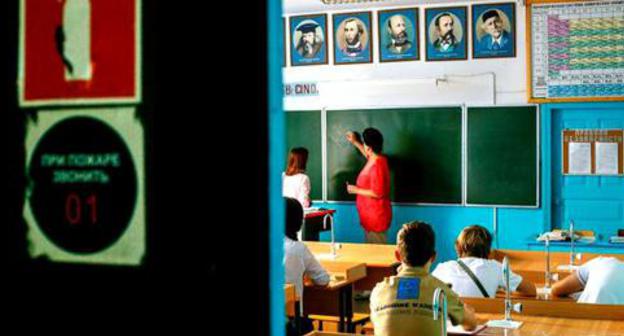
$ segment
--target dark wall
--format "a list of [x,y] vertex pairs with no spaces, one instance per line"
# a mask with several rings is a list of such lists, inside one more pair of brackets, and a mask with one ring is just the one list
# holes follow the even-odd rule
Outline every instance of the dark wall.
[[[121,267],[51,263],[45,259],[33,260],[27,255],[26,228],[22,217],[25,180],[24,168],[25,154],[24,140],[26,116],[37,111],[18,109],[17,104],[18,0],[0,2],[0,38],[6,51],[1,53],[0,125],[2,174],[0,191],[4,197],[0,211],[0,297],[9,294],[8,305],[18,305],[36,310],[37,314],[61,319],[67,309],[88,319],[105,320],[109,326],[138,314],[151,317],[141,328],[172,322],[181,330],[188,328],[207,330],[222,316],[254,312],[246,321],[235,326],[236,333],[268,334],[268,212],[267,169],[268,147],[266,68],[266,14],[264,1],[244,4],[249,9],[241,13],[240,8],[212,10],[193,7],[200,3],[173,3],[166,1],[143,0],[143,102],[138,108],[145,134],[147,234],[147,255],[141,267]],[[245,31],[225,13],[239,12],[238,19],[262,28]],[[242,47],[234,49],[225,46],[229,43]],[[218,294],[229,298],[223,301]],[[239,113],[226,113],[229,109]]]

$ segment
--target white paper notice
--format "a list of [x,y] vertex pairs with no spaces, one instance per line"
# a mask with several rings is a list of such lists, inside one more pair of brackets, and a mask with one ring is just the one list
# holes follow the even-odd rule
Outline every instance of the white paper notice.
[[584,174],[588,175],[591,174],[591,143],[587,143],[569,142],[569,158],[568,167],[569,167],[568,174]]
[[618,144],[610,142],[596,142],[596,174],[605,175],[614,175],[618,174]]

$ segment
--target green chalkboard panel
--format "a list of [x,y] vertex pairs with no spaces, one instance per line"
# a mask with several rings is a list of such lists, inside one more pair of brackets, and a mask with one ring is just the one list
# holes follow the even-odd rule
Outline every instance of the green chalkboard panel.
[[498,107],[468,107],[467,112],[467,204],[480,205],[522,206],[533,207],[538,206],[538,129],[537,125],[538,115],[536,106],[520,106]]
[[368,127],[374,127],[380,130],[384,137],[384,154],[388,156],[391,173],[391,198],[394,202],[461,204],[462,200],[461,161],[461,126],[462,118],[461,107],[438,107],[434,108],[412,108],[365,110],[327,110],[327,172],[328,201],[353,201],[355,197],[346,193],[345,182],[354,184],[360,171],[365,166],[365,158],[346,139],[346,132],[350,130],[361,132]]
[[305,147],[309,152],[306,174],[310,177],[311,187],[310,196],[312,200],[322,200],[322,148],[321,125],[321,111],[286,111],[286,128],[287,140],[286,144],[287,151],[285,154],[285,162],[287,162],[288,153],[292,147]]

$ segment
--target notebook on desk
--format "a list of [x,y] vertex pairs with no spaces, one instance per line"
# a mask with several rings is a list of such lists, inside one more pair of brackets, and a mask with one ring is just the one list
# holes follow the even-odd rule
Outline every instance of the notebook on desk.
[[477,326],[474,330],[468,331],[464,329],[461,325],[453,326],[450,321],[447,321],[447,334],[450,335],[475,335],[477,334],[486,328],[486,325],[477,325]]

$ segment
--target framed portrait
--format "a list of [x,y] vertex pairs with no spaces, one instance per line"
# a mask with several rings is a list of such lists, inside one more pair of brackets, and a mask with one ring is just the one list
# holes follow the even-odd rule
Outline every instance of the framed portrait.
[[291,66],[297,66],[321,64],[327,64],[327,14],[319,14],[317,15],[292,16],[289,21],[291,41],[290,46]]
[[467,29],[467,7],[461,7],[426,8],[425,12],[426,45],[426,61],[434,61],[467,60],[467,41],[468,36]]
[[334,60],[335,64],[371,63],[372,59],[373,40],[371,32],[371,12],[356,12],[354,13],[343,13],[333,15],[334,43]]
[[396,10],[382,10],[378,12],[379,51],[379,56],[380,62],[420,60],[419,35],[419,23],[418,8],[407,8]]
[[472,6],[473,42],[473,58],[491,58],[516,57],[515,28],[515,3],[499,3],[497,4],[480,4]]

